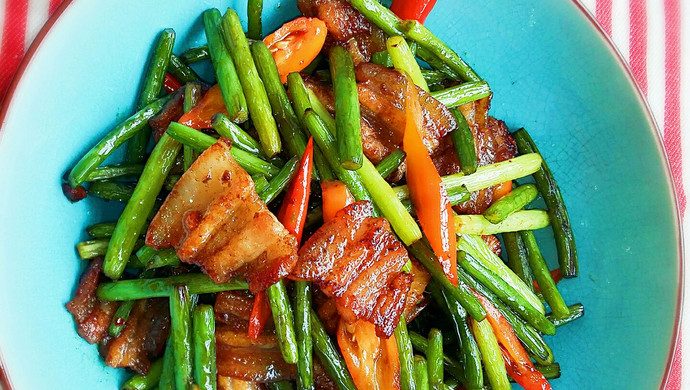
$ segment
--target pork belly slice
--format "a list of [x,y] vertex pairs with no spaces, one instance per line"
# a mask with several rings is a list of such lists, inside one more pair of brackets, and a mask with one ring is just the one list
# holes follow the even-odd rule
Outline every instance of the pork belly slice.
[[96,297],[96,290],[102,275],[103,258],[98,258],[91,261],[88,267],[84,272],[81,278],[75,294],[72,300],[66,304],[66,308],[72,315],[76,324],[78,334],[84,339],[92,344],[100,342],[106,334],[113,316],[119,304],[116,302],[102,301]]
[[[294,380],[296,376],[296,366],[287,363],[283,360],[272,323],[267,324],[259,338],[255,340],[248,337],[249,318],[252,310],[254,298],[246,292],[240,291],[220,292],[216,297],[214,308],[216,324],[217,363],[219,378],[219,388],[236,389],[247,389],[262,388],[255,382],[266,382],[284,380]],[[314,375],[317,389],[338,389],[316,359],[314,365]],[[243,387],[247,381],[252,381],[250,387]]]
[[252,311],[254,298],[248,293],[240,291],[228,291],[226,292],[221,292],[217,294],[214,309],[214,315],[216,321],[232,325],[242,323],[238,320],[249,321]]
[[114,339],[107,334],[108,329],[119,303],[99,300],[96,295],[96,290],[101,278],[103,260],[99,258],[92,261],[82,277],[75,296],[66,306],[75,319],[79,335],[90,343],[100,343],[100,350],[104,357],[107,365],[111,367],[127,367],[142,375],[148,374],[150,366],[150,359],[159,356],[162,352],[166,340],[168,336],[170,323],[167,299],[158,299],[140,300],[134,306],[120,335]]
[[366,19],[360,12],[355,9],[345,0],[298,0],[297,5],[299,9],[305,16],[318,18],[326,23],[328,32],[324,48],[326,53],[334,46],[341,46],[349,51],[355,64],[369,61],[373,53],[386,49],[385,36],[383,31]]
[[229,377],[218,375],[217,378],[217,388],[220,390],[264,390],[264,388],[261,384],[254,382],[244,381],[236,379]]
[[107,365],[114,368],[127,367],[142,375],[146,375],[150,367],[151,359],[161,356],[170,330],[170,321],[168,300],[163,298],[138,300],[128,318],[124,328],[118,337],[108,340],[105,345],[105,360]]
[[219,376],[229,377],[240,380],[258,382],[269,382],[296,379],[296,366],[286,363],[282,357],[277,338],[272,329],[267,327],[257,339],[251,339],[248,335],[248,318],[253,306],[253,297],[241,291],[221,293],[217,295],[214,310],[217,321],[216,326],[216,355],[218,372]]
[[[216,355],[217,363],[217,367],[219,375],[225,376],[247,381],[260,382],[272,382],[295,379],[296,374],[296,366],[286,363],[283,359],[279,348],[247,347],[240,347],[226,344],[221,341],[217,340]],[[221,332],[225,326],[221,324],[220,328]],[[248,334],[243,334],[245,338],[249,339]]]
[[[375,117],[366,117],[364,111],[360,121],[361,129],[361,134],[364,154],[372,163],[377,164],[392,152],[399,148],[402,138],[393,134],[389,129],[379,125]],[[332,115],[335,111],[334,104],[334,96],[331,86],[320,82],[311,77],[303,76],[306,86],[310,88],[329,111]]]
[[[374,149],[365,150],[369,159],[376,163],[401,146],[406,119],[404,110],[405,104],[404,100],[407,80],[403,75],[396,70],[370,63],[361,63],[356,68],[356,73],[361,112],[363,117],[362,122],[363,143],[370,143],[376,145]],[[422,110],[423,118],[422,138],[429,152],[432,153],[439,147],[441,139],[456,128],[457,124],[450,110],[422,89],[415,87]],[[330,86],[319,82],[312,78],[305,76],[305,83],[315,94],[332,114],[334,110],[334,99],[332,90]]]
[[288,274],[297,260],[297,241],[267,208],[256,192],[252,179],[231,156],[231,141],[221,138],[218,142],[202,153],[177,183],[154,218],[147,233],[146,244],[156,249],[174,247],[182,262],[197,265],[217,283],[227,282],[231,277],[241,275],[248,280],[252,293],[262,291]]
[[423,265],[413,258],[411,263],[412,265],[410,273],[413,277],[405,304],[404,312],[405,318],[408,323],[415,319],[428,304],[428,299],[424,296],[424,292],[431,278],[431,274],[423,267]]
[[[391,153],[401,147],[406,118],[404,110],[404,99],[407,79],[396,70],[369,63],[360,63],[356,69],[358,92],[362,117],[361,122],[361,132],[364,154],[372,163],[377,164]],[[451,112],[446,107],[420,88],[416,88],[423,115],[422,139],[431,155],[441,146],[441,141],[448,133],[456,128],[457,124]],[[334,99],[331,87],[305,76],[305,83],[311,89],[330,112],[334,113]],[[402,179],[405,170],[403,165],[390,178],[393,183]]]
[[337,213],[334,219],[325,224],[310,237],[299,252],[299,259],[292,273],[293,278],[312,281],[318,285],[323,293],[330,297],[334,297],[339,315],[349,323],[362,318],[376,325],[377,334],[383,337],[389,337],[393,332],[403,311],[413,276],[401,272],[402,268],[409,259],[407,251],[393,233],[387,220],[373,217],[373,209],[371,203],[364,201],[351,204]]
[[501,243],[497,236],[493,235],[482,235],[481,237],[486,243],[489,247],[493,253],[500,257],[502,254],[502,250]]
[[[407,86],[407,80],[401,73],[396,70],[370,63],[361,63],[356,68],[356,75],[358,82],[358,91],[361,108],[363,115],[376,121],[395,137],[393,141],[397,145],[401,144],[406,121],[404,109],[405,105],[404,97]],[[457,124],[451,112],[442,104],[425,91],[415,86],[422,110],[423,124],[420,134],[429,152],[433,153],[438,147],[441,139],[456,128]]]
[[155,140],[157,142],[167,130],[170,123],[174,121],[178,121],[184,113],[183,107],[184,101],[184,88],[181,88],[174,92],[170,100],[166,103],[161,111],[156,115],[151,118],[148,122]]
[[[360,120],[363,149],[364,154],[372,163],[377,164],[391,153],[400,147],[402,138],[393,134],[389,129],[378,124],[375,117],[366,117],[362,111],[362,116]],[[310,88],[329,111],[332,115],[334,112],[334,96],[331,86],[320,82],[311,77],[303,76],[306,86]]]
[[[490,103],[490,97],[463,105],[459,108],[469,125],[475,140],[475,149],[477,154],[479,166],[491,164],[507,160],[515,157],[517,150],[516,144],[504,122],[496,119],[488,115]],[[439,147],[432,158],[438,171],[442,176],[457,173],[461,171],[450,137],[446,136],[442,139]],[[494,193],[497,187],[492,187],[487,189],[473,192],[469,200],[453,207],[460,214],[483,214],[495,199]]]

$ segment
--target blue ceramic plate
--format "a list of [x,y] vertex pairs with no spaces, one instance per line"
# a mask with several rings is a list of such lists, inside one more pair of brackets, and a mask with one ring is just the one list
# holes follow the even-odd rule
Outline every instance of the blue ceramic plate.
[[[492,115],[505,120],[510,128],[527,127],[558,178],[573,224],[580,260],[581,277],[561,283],[567,303],[584,302],[587,316],[547,338],[563,371],[562,378],[553,382],[557,389],[656,389],[665,381],[670,352],[674,346],[680,303],[681,259],[679,225],[667,165],[652,118],[621,59],[581,6],[571,1],[529,0],[440,0],[426,24],[454,48],[489,82],[494,92]],[[141,76],[154,36],[165,26],[177,30],[176,52],[205,42],[199,15],[205,8],[233,6],[244,16],[247,1],[193,0],[108,0],[100,1],[72,0],[30,57],[6,104],[0,142],[0,250],[0,352],[12,389],[117,389],[125,372],[105,367],[96,350],[77,336],[72,319],[63,306],[70,298],[84,264],[75,256],[74,245],[85,237],[83,230],[89,224],[115,218],[118,206],[90,200],[71,205],[60,192],[60,177],[75,161],[111,127],[132,111]],[[272,30],[298,13],[293,0],[266,0],[264,32]],[[546,254],[554,260],[552,240],[543,239]]]

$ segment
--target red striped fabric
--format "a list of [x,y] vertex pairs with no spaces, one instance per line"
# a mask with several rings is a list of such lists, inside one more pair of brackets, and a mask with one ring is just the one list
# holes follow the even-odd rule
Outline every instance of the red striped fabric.
[[2,31],[2,39],[0,49],[0,64],[3,64],[0,68],[0,93],[3,97],[13,76],[23,57],[25,46],[25,40],[26,24],[29,0],[13,0],[4,2],[4,11],[5,19]]
[[[663,45],[665,55],[664,59],[663,100],[652,104],[663,108],[663,117],[657,117],[663,128],[663,141],[669,157],[672,174],[681,213],[685,212],[686,198],[683,183],[681,124],[681,15],[680,0],[653,0],[663,2],[665,27],[664,34],[664,42],[650,42],[648,32],[649,18],[646,0],[615,0],[623,2],[628,1],[629,36],[618,38],[627,40],[629,51],[622,54],[629,57],[631,69],[642,91],[646,94],[651,91],[652,79],[648,77],[655,73],[648,73],[648,62],[649,45]],[[3,0],[4,20],[0,45],[0,97],[4,96],[11,80],[26,50],[26,45],[27,18],[30,2],[48,6],[48,14],[54,13],[63,0],[51,0],[38,2],[38,0]],[[614,34],[614,23],[617,27],[627,19],[613,13],[613,0],[584,0],[588,5],[605,32],[610,35]],[[681,341],[680,336],[666,390],[681,390]],[[623,46],[623,42],[614,37],[614,41]]]
[[679,0],[665,0],[664,5],[665,22],[666,26],[665,31],[666,52],[665,67],[666,72],[665,80],[666,84],[664,128],[664,144],[670,159],[671,169],[678,197],[681,213],[685,211],[686,199],[683,184],[682,148],[680,118],[680,74],[681,70],[680,57],[680,46],[681,32],[680,17],[681,13]]
[[49,14],[52,15],[60,4],[62,3],[62,0],[50,0],[49,5]]
[[630,66],[637,81],[645,96],[648,92],[647,79],[647,13],[645,1],[630,1],[630,8]]
[[604,30],[607,34],[611,35],[612,31],[612,18],[611,14],[612,6],[611,0],[597,0],[596,2],[595,15],[598,21]]
[[[681,49],[681,9],[679,0],[664,0],[665,35],[665,104],[664,127],[664,145],[668,154],[680,209],[683,216],[686,206],[686,198],[683,181],[681,125],[681,99],[680,95],[681,89]],[[680,333],[678,339],[669,381],[667,385],[667,390],[680,390],[682,386],[682,333]]]

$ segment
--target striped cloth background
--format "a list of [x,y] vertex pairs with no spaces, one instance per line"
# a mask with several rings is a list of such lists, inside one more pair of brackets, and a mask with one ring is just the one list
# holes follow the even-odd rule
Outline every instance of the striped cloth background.
[[[681,212],[685,210],[686,200],[683,175],[690,171],[690,153],[683,155],[682,150],[690,150],[690,134],[681,132],[681,123],[690,123],[690,88],[681,91],[681,85],[689,85],[690,69],[681,73],[681,63],[690,64],[690,37],[681,41],[681,20],[690,21],[690,0],[580,0],[596,18],[605,31],[610,35],[624,57],[628,61],[640,87],[648,99],[656,119],[662,131],[663,139],[668,154]],[[3,0],[0,10],[0,98],[4,95],[26,50],[47,19],[57,8],[63,0]],[[681,344],[679,341],[667,390],[677,390],[690,387],[690,378],[681,379]],[[690,334],[690,321],[685,321],[683,333]],[[690,233],[690,227],[685,221],[685,231]]]

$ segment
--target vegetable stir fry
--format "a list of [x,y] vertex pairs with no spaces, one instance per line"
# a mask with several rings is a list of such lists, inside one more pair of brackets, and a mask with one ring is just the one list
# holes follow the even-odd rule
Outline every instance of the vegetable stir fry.
[[[567,211],[553,174],[524,128],[511,133],[504,122],[489,115],[491,87],[454,51],[422,24],[436,1],[394,1],[390,10],[375,0],[296,0],[302,15],[264,37],[261,0],[249,0],[246,34],[235,10],[208,9],[201,18],[208,45],[174,54],[175,30],[165,28],[155,40],[134,114],[105,134],[66,174],[62,189],[72,203],[89,196],[125,204],[119,219],[87,227],[89,239],[77,244],[78,257],[89,262],[68,308],[80,337],[98,346],[107,366],[126,368],[134,373],[122,389],[419,389],[510,389],[512,380],[526,389],[551,389],[548,380],[560,377],[560,368],[543,336],[585,315],[582,304],[567,305],[556,284],[578,274],[577,252]],[[560,266],[551,270],[532,231],[552,227]],[[203,80],[193,68],[201,61],[211,61],[216,80]],[[123,147],[125,160],[110,164],[110,155]],[[547,209],[532,206],[540,196]]]

